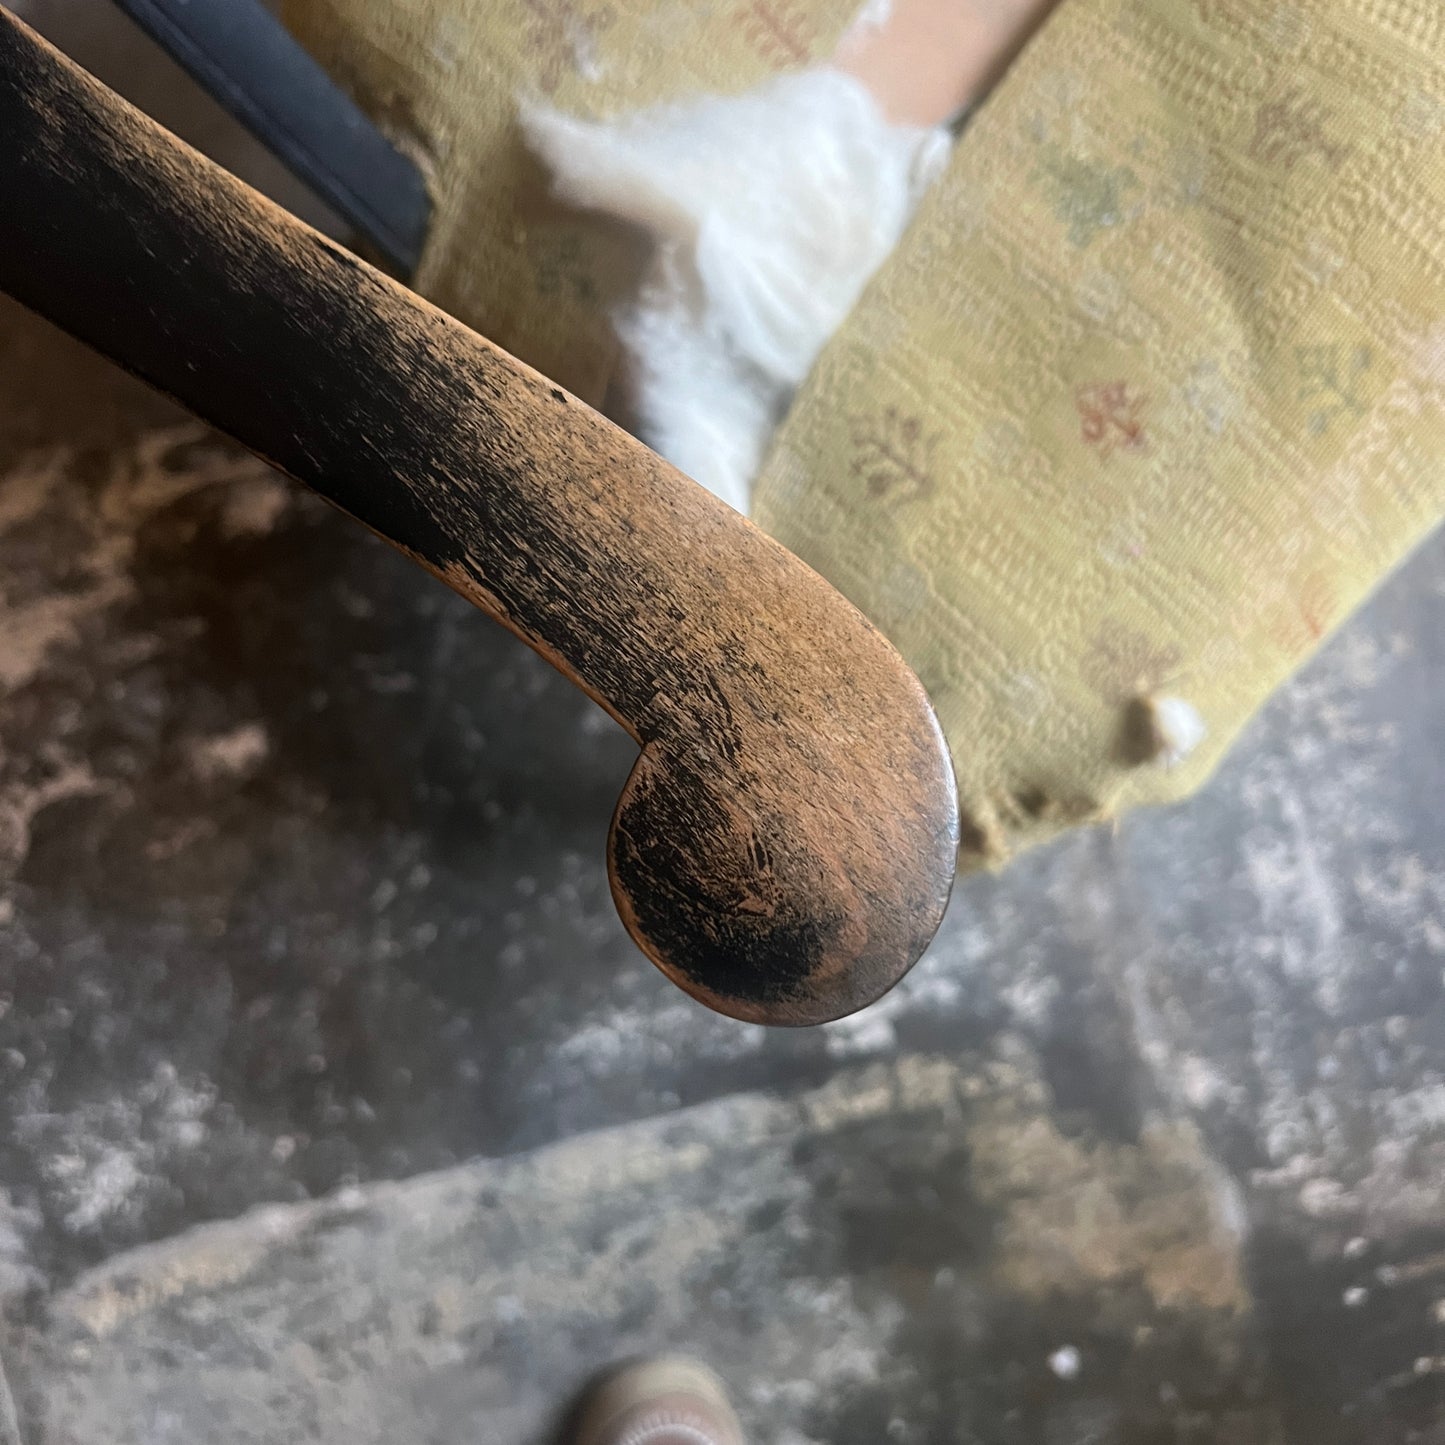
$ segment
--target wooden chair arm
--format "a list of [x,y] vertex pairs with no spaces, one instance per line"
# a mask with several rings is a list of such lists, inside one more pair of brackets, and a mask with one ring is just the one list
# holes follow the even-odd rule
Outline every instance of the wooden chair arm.
[[861,1007],[890,987],[923,951],[941,919],[953,877],[959,824],[946,745],[920,685],[884,638],[820,577],[733,511],[564,391],[203,159],[0,10],[0,288],[156,386],[373,529],[521,637],[606,708],[643,748],[614,813],[608,866],[620,915],[642,949],[689,994],[736,1018],[793,1025],[826,1021]]

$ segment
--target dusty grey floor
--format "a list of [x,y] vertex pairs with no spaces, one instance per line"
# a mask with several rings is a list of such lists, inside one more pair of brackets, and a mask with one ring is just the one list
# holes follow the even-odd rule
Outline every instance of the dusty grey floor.
[[[612,724],[511,639],[378,544],[12,307],[1,307],[0,342],[0,1276],[7,1359],[27,1441],[538,1441],[583,1377],[618,1353],[683,1343],[725,1368],[759,1442],[1445,1441],[1445,537],[1436,537],[1263,713],[1208,791],[1188,805],[1085,833],[962,887],[936,947],[893,997],[857,1019],[809,1033],[766,1033],[706,1015],[638,958],[613,915],[601,861],[608,817],[632,753]],[[25,8],[70,50],[263,185],[283,184],[100,0],[31,0]]]

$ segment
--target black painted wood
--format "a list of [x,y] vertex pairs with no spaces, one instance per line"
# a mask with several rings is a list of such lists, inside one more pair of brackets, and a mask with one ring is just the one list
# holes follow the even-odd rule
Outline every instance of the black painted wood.
[[888,988],[922,952],[940,920],[953,878],[959,820],[946,745],[920,686],[887,642],[827,583],[740,516],[564,391],[248,189],[147,120],[0,9],[0,287],[134,371],[380,533],[514,631],[604,705],[643,745],[614,817],[608,859],[618,910],[640,946],[689,993],[740,1019],[815,1023],[857,1009]]
[[117,4],[290,169],[360,233],[405,278],[415,273],[430,222],[431,202],[420,167],[400,152],[294,39],[260,0],[116,0]]

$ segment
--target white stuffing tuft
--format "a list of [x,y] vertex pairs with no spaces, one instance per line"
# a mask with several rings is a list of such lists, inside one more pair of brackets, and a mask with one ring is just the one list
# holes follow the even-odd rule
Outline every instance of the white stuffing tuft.
[[1208,736],[1208,728],[1198,710],[1185,699],[1171,696],[1151,698],[1153,716],[1159,744],[1156,761],[1165,768],[1176,767],[1191,755]]
[[558,195],[579,207],[602,211],[644,228],[655,242],[654,258],[637,298],[617,313],[614,326],[628,358],[636,426],[645,441],[732,506],[745,511],[769,438],[822,347],[851,309],[869,278],[899,240],[923,191],[942,167],[950,142],[946,130],[890,124],[862,84],[840,71],[825,68],[782,75],[741,96],[696,98],[601,122],[577,119],[538,105],[523,106],[521,120],[529,144],[551,170]]

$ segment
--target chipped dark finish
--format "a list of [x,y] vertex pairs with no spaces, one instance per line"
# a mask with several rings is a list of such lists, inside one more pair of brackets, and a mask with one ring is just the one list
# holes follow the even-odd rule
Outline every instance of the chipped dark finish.
[[0,10],[0,287],[147,379],[380,533],[527,641],[609,710],[644,747],[615,812],[608,856],[616,905],[636,941],[671,978],[708,1005],[745,1020],[800,1024],[835,1018],[874,1000],[903,974],[931,939],[950,892],[957,842],[956,798],[945,743],[919,684],[886,641],[818,575],[655,455],[542,377],[261,198],[143,117]]

